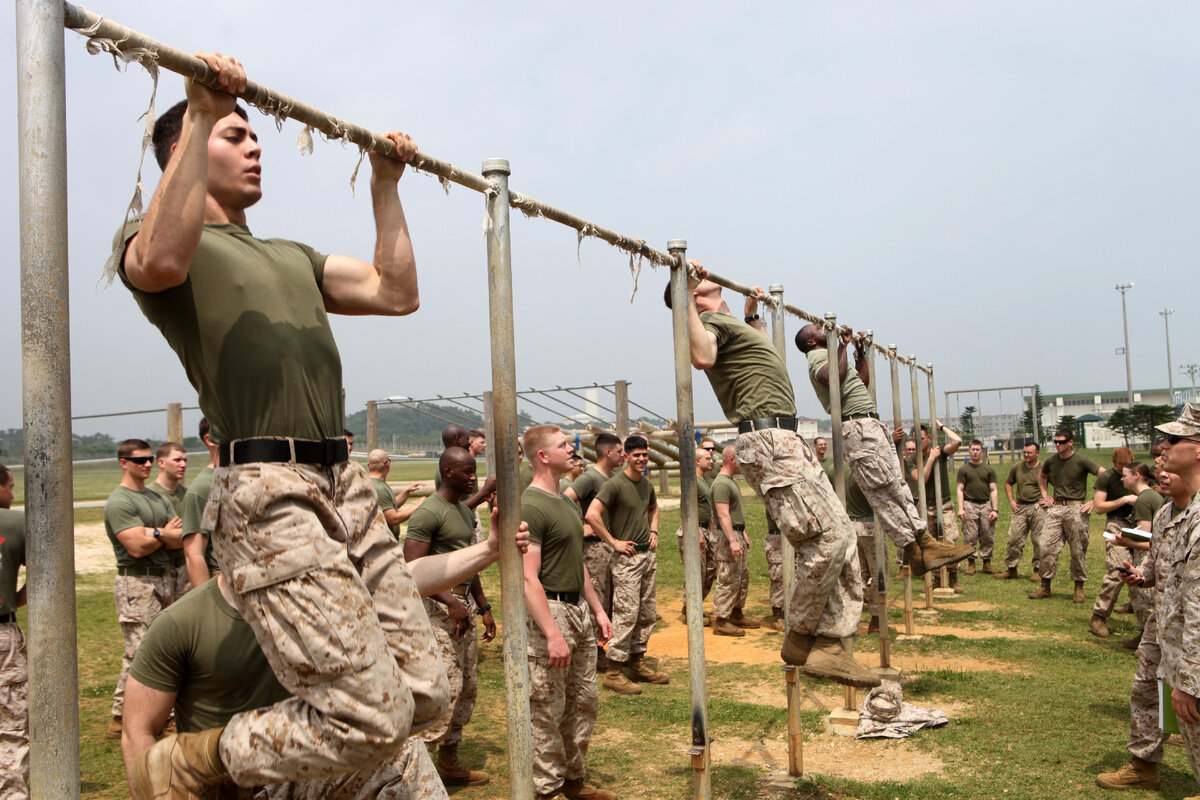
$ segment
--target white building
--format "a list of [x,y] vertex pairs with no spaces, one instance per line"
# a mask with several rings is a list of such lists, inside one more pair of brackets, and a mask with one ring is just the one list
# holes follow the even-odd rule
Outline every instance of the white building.
[[[1053,432],[1065,416],[1074,416],[1083,426],[1084,446],[1091,448],[1111,448],[1126,445],[1123,436],[1103,426],[1114,411],[1129,406],[1127,390],[1097,393],[1091,392],[1063,394],[1044,393],[1042,414],[1040,422],[1043,431]],[[1160,389],[1134,391],[1134,405],[1173,405],[1169,389]],[[1143,447],[1150,444],[1143,439],[1131,439],[1130,445]],[[1027,395],[1024,399],[1025,407],[1029,408],[1031,401]],[[1176,391],[1176,400],[1181,395]]]

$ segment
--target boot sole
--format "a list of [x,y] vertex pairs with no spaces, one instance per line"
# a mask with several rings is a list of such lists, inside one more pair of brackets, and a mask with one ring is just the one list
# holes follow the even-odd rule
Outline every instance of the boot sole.
[[713,630],[714,635],[732,637],[744,637],[745,635],[744,631],[739,628],[735,632],[721,631]]
[[619,688],[613,686],[607,683],[602,683],[603,687],[616,693],[628,695],[638,695],[642,694],[642,690],[635,686],[632,689],[623,687]]
[[840,684],[860,688],[873,688],[881,685],[881,679],[873,675],[866,677],[855,677],[839,672],[819,667],[811,667],[806,665],[801,668],[802,673],[808,676],[820,679],[831,680]]
[[916,566],[911,567],[914,575],[923,575],[928,572],[934,571],[946,566],[956,564],[970,557],[975,552],[973,549],[956,556],[951,556],[933,559],[929,561],[922,560],[922,565],[919,572]]
[[1158,780],[1151,783],[1147,782],[1127,783],[1108,783],[1103,781],[1098,776],[1095,781],[1097,786],[1105,789],[1116,790],[1138,789],[1153,790],[1159,790],[1160,784]]

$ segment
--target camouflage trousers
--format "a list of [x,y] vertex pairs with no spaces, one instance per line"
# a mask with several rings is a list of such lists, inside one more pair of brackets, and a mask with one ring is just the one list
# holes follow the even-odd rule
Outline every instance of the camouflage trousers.
[[471,719],[477,696],[478,656],[477,608],[473,598],[469,595],[459,595],[455,593],[468,609],[468,629],[461,637],[454,634],[454,625],[445,606],[432,598],[425,598],[423,602],[431,624],[443,667],[449,684],[449,704],[446,712],[431,726],[421,733],[424,742],[454,745],[462,741],[462,730]]
[[[1132,562],[1133,557],[1130,549],[1116,545],[1105,539],[1105,564],[1106,572],[1102,580],[1092,612],[1095,615],[1106,618],[1110,615],[1117,601],[1121,588],[1125,586],[1118,570],[1126,560]],[[1104,531],[1108,533],[1119,534],[1126,523],[1122,520],[1108,520]],[[1129,593],[1132,600],[1134,591],[1131,587]]]
[[1081,503],[1066,504],[1057,502],[1047,510],[1041,538],[1041,556],[1039,560],[1039,571],[1042,578],[1052,580],[1056,575],[1058,556],[1066,544],[1070,550],[1070,578],[1075,581],[1085,581],[1087,572],[1086,555],[1088,544],[1088,519],[1086,514],[1081,512]]
[[990,519],[991,506],[990,501],[978,503],[964,499],[961,507],[965,512],[963,523],[963,533],[965,544],[976,547],[978,557],[989,562],[993,557],[995,533],[995,521]]
[[174,589],[174,577],[169,574],[161,576],[148,576],[117,575],[114,584],[114,598],[118,621],[121,627],[124,643],[121,669],[114,694],[112,713],[114,717],[122,717],[126,679],[132,662],[150,624],[160,611],[170,605]]
[[613,636],[608,645],[608,660],[624,663],[628,662],[631,656],[646,653],[648,640],[655,626],[657,614],[655,591],[656,587],[657,560],[655,551],[634,552],[630,555],[614,554],[611,571],[613,588],[612,615]]
[[952,502],[946,500],[942,507],[941,519],[942,531],[938,532],[938,515],[935,507],[930,505],[927,509],[927,528],[935,538],[949,544],[957,544],[959,539],[958,519]]
[[910,490],[904,479],[898,455],[892,441],[890,430],[880,420],[869,418],[843,420],[842,427],[846,450],[846,456],[855,479],[871,507],[876,523],[899,549],[920,537],[926,526],[918,511]]
[[1045,516],[1046,509],[1036,503],[1022,504],[1018,503],[1012,512],[1008,536],[1005,566],[1010,569],[1016,569],[1023,556],[1026,534],[1033,546],[1033,563],[1036,567],[1040,562],[1041,543],[1040,538]]
[[742,547],[742,555],[734,557],[729,539],[720,531],[714,534],[714,550],[713,557],[716,569],[716,579],[714,591],[714,616],[724,619],[728,619],[745,606],[749,584],[748,553],[749,545],[744,531],[733,530],[734,535]]
[[25,641],[22,631],[16,622],[0,623],[0,798],[7,800],[25,800],[28,795],[26,786],[29,778],[29,751],[27,686],[28,670]]
[[181,564],[173,566],[168,576],[171,582],[172,596],[172,602],[178,601],[182,597],[192,588],[186,562]]
[[791,630],[803,635],[817,635],[841,638],[856,634],[863,596],[855,536],[849,519],[809,445],[796,433],[776,428],[748,432],[739,435],[735,442],[737,457],[742,472],[796,551],[794,588],[787,614]]
[[286,784],[273,784],[257,790],[252,796],[254,800],[376,800],[448,800],[449,796],[424,743],[419,737],[410,737],[394,758],[375,770],[356,772],[329,778]]
[[234,595],[234,604],[251,627],[276,677],[295,696],[271,706],[233,715],[220,739],[220,756],[234,781],[243,786],[299,781],[376,767],[399,751],[410,734],[434,723],[447,707],[448,688],[428,618],[402,556],[401,546],[387,527],[364,469],[356,463],[344,462],[327,468],[296,464],[257,463],[217,468],[202,525],[213,532],[213,547]]
[[612,602],[612,587],[611,566],[613,551],[610,546],[598,538],[591,538],[585,537],[583,541],[583,560],[593,587],[606,613],[611,616]]
[[[717,578],[717,563],[714,556],[715,550],[714,534],[711,528],[707,526],[699,526],[699,532],[704,544],[700,549],[700,559],[702,588],[701,603],[706,599]],[[684,547],[682,535],[682,527],[676,531],[681,560],[684,559]]]
[[876,555],[876,538],[874,521],[869,519],[852,519],[852,525],[855,530],[858,556],[865,600],[864,604],[867,608],[870,616],[880,616],[884,604],[880,602],[876,577],[878,570]]
[[1157,674],[1161,653],[1158,641],[1156,622],[1152,614],[1145,627],[1137,652],[1137,664],[1130,697],[1130,737],[1127,750],[1134,756],[1158,764],[1163,759],[1163,746],[1169,736],[1159,726],[1159,692]]
[[782,544],[782,537],[778,530],[769,531],[764,538],[764,549],[768,567],[769,593],[770,606],[774,609],[783,609],[785,600],[784,591],[784,570]]
[[560,788],[565,780],[585,778],[586,774],[585,760],[599,705],[596,669],[596,636],[590,611],[582,600],[576,604],[550,600],[549,605],[554,621],[571,653],[571,661],[568,667],[550,667],[546,636],[530,616],[527,626],[527,650],[530,672],[530,709],[533,757],[533,782],[536,793],[548,794]]

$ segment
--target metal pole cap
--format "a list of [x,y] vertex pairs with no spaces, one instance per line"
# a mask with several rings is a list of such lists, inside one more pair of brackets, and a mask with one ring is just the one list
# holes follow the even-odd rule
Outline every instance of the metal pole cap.
[[868,338],[873,338],[873,329],[865,329],[859,332],[861,335]]
[[508,159],[498,158],[490,158],[483,161],[482,170],[483,174],[487,175],[488,173],[501,172],[505,174],[511,174],[510,165]]
[[672,239],[667,242],[668,251],[677,250],[687,250],[687,240],[683,239]]
[[888,344],[888,349],[894,352],[898,352],[898,345],[896,344]]
[[832,311],[824,313],[824,319],[829,322],[835,321],[837,317],[837,313]]
[[769,287],[768,292],[772,294],[783,293],[784,291],[784,284],[771,284]]

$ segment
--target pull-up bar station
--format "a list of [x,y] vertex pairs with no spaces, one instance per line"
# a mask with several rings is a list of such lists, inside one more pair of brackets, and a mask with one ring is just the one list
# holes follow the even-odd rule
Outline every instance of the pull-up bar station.
[[[192,56],[62,0],[17,0],[19,166],[22,330],[22,385],[28,541],[31,787],[36,800],[61,800],[80,797],[78,703],[72,497],[58,488],[72,485],[71,463],[60,456],[69,440],[71,399],[69,342],[64,27],[88,37],[89,51],[168,70],[211,87],[220,88],[206,64]],[[419,152],[409,166],[438,177],[445,188],[454,183],[485,195],[492,379],[489,460],[497,464],[503,618],[510,793],[514,800],[533,798],[526,625],[521,556],[512,537],[520,522],[516,443],[518,433],[509,208],[574,228],[578,238],[595,237],[655,266],[670,267],[680,464],[694,464],[696,442],[688,332],[686,241],[672,238],[664,251],[508,188],[510,166],[505,159],[487,159],[479,175]],[[691,706],[691,758],[694,771],[693,797],[711,797],[709,744],[695,473],[680,469]],[[277,120],[293,119],[331,139],[346,139],[365,151],[394,155],[392,141],[271,89],[250,82],[241,98]],[[834,313],[818,317],[783,300],[783,286],[776,283],[762,301],[770,309],[773,345],[786,356],[785,315],[825,327],[831,352],[835,352],[840,331]],[[870,347],[872,376],[876,354],[889,360],[895,421],[900,424],[898,364],[907,364],[912,374],[914,420],[920,420],[917,372],[928,375],[928,412],[934,416],[933,368],[875,343],[869,331],[853,336]],[[803,769],[795,668],[788,668],[789,772],[797,777]],[[830,381],[836,484],[844,500],[840,386]],[[743,296],[755,294],[749,286],[709,272],[708,279]],[[881,628],[881,659],[887,667],[887,618]],[[879,589],[885,587],[886,563],[878,557]],[[796,575],[791,567],[784,570],[789,598]],[[794,551],[784,541],[784,564],[794,564]],[[911,606],[905,617],[911,634]]]

